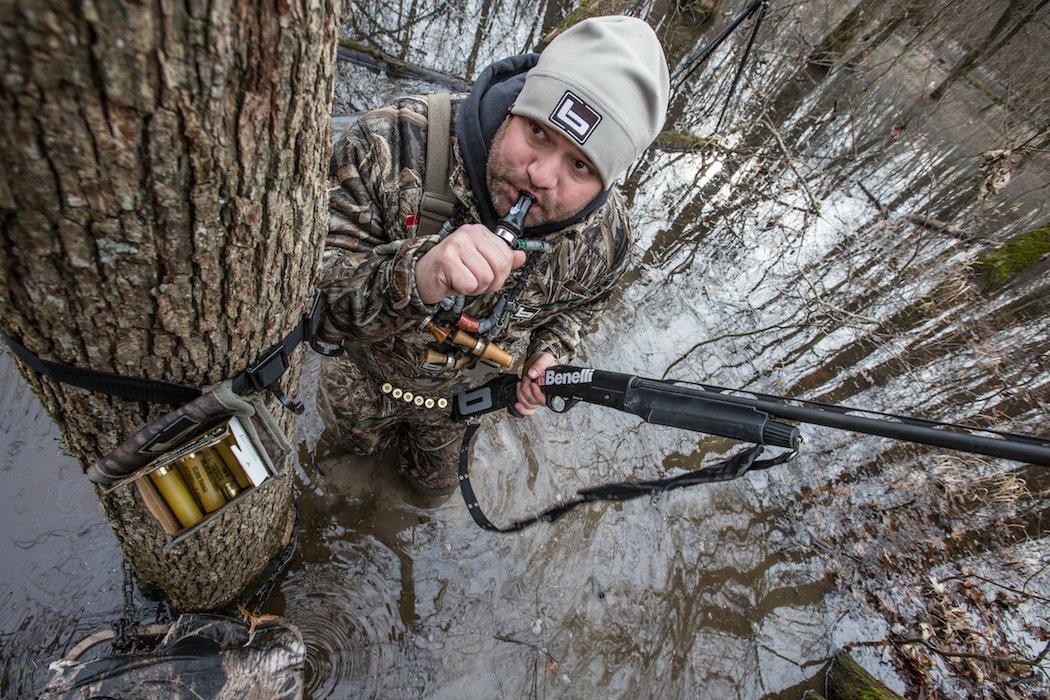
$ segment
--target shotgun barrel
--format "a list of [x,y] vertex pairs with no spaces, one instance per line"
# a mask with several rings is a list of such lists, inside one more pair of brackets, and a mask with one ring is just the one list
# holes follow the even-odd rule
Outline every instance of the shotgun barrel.
[[[563,413],[581,400],[637,415],[647,422],[761,444],[798,449],[801,439],[797,428],[782,421],[811,424],[1050,467],[1050,438],[1009,433],[890,414],[879,414],[879,418],[869,417],[872,412],[850,407],[816,403],[761,394],[746,397],[727,394],[726,389],[643,378],[633,375],[565,365],[549,368],[540,379],[549,407]],[[453,403],[453,418],[461,421],[474,416],[513,406],[518,378],[512,375],[502,375],[489,383],[458,395]],[[795,403],[810,403],[812,407],[799,406]],[[565,403],[553,401],[556,396]]]

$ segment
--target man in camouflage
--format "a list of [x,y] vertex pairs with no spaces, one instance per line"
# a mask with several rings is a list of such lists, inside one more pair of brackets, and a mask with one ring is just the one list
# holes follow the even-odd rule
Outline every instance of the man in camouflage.
[[455,488],[458,451],[463,432],[442,402],[469,383],[457,369],[436,374],[425,368],[427,350],[436,346],[435,337],[421,326],[447,295],[464,294],[472,301],[467,310],[476,317],[487,313],[492,298],[506,284],[513,284],[527,256],[511,249],[491,231],[523,190],[537,199],[526,219],[523,237],[552,243],[527,278],[514,319],[494,341],[512,352],[525,349],[516,409],[529,416],[544,400],[536,380],[548,366],[569,361],[589,323],[629,265],[633,239],[624,200],[615,182],[660,133],[669,91],[666,62],[653,30],[640,19],[602,16],[579,23],[559,35],[541,55],[516,56],[488,66],[468,95],[453,95],[448,184],[457,201],[454,233],[445,237],[417,235],[427,156],[428,101],[421,97],[406,97],[362,116],[336,145],[331,164],[330,226],[325,248],[321,286],[329,304],[321,329],[322,339],[351,345],[345,356],[324,359],[318,391],[318,408],[334,442],[358,454],[372,454],[394,444],[400,451],[402,475],[419,494],[445,495]]

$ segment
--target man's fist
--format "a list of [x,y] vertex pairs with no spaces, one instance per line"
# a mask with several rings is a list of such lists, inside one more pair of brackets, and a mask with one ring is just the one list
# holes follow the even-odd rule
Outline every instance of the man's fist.
[[474,296],[499,291],[512,271],[524,264],[526,257],[524,251],[512,251],[505,242],[481,224],[468,224],[460,227],[428,251],[416,264],[416,284],[419,297],[424,303],[433,304],[452,294]]
[[527,360],[523,368],[521,379],[517,385],[516,390],[517,401],[514,408],[524,416],[531,416],[538,407],[545,405],[545,397],[537,380],[542,376],[546,369],[556,364],[556,359],[548,353],[538,352]]

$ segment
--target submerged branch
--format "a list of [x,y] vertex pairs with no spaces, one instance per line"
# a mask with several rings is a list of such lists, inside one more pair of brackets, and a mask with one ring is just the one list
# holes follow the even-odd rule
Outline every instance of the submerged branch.
[[983,661],[999,665],[1019,665],[1029,667],[1038,667],[1050,652],[1050,641],[1038,655],[1032,659],[983,654],[975,652],[968,652],[941,648],[937,645],[921,637],[916,638],[888,639],[883,640],[854,642],[846,644],[844,648],[851,649],[861,647],[874,647],[891,645],[898,646],[918,645],[924,647],[933,653],[946,658],[963,658]]
[[[909,214],[903,214],[899,218],[909,223],[925,228],[949,235],[956,238],[965,238],[966,234],[962,229],[950,223],[941,221],[932,217]],[[892,220],[890,213],[886,208],[861,182],[857,181],[858,186],[872,204],[886,220]]]
[[756,329],[737,333],[725,333],[706,339],[695,344],[688,350],[667,366],[661,376],[661,379],[667,379],[668,375],[675,367],[683,362],[694,352],[700,348],[705,346],[725,339],[746,337],[773,330],[777,330],[797,328],[806,325],[805,321],[801,323],[791,324],[779,323]]
[[549,662],[556,664],[561,663],[556,659],[544,648],[536,644],[511,637],[497,634],[492,636],[494,639],[504,642],[528,647],[546,656]]
[[955,580],[976,579],[1007,591],[1032,599],[1037,600],[1041,602],[1050,603],[1050,598],[1032,593],[1013,587],[1004,584],[989,578],[976,574],[968,574],[964,573],[944,578],[939,581],[942,583]]

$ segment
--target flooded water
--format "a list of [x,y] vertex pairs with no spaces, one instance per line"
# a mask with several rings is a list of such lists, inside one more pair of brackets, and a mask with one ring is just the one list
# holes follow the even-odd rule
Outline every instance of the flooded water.
[[[301,627],[308,644],[308,694],[312,697],[437,695],[791,697],[823,686],[823,661],[847,644],[913,636],[935,611],[928,578],[956,579],[942,595],[974,629],[992,624],[997,653],[1037,654],[1039,625],[1047,625],[1050,557],[1042,527],[1047,481],[1002,462],[957,458],[837,431],[806,428],[804,453],[789,464],[727,484],[678,491],[657,499],[584,507],[557,523],[506,536],[477,529],[457,494],[438,508],[425,508],[399,483],[390,460],[347,456],[327,448],[312,401],[318,362],[310,357],[299,394],[312,405],[298,427],[300,546],[261,611],[284,615]],[[856,61],[831,70],[808,68],[800,58],[834,27],[846,10],[802,1],[771,11],[718,140],[696,151],[653,150],[629,174],[627,186],[638,239],[637,265],[581,350],[576,363],[617,371],[711,383],[1046,434],[1050,379],[1047,274],[1030,275],[996,293],[982,293],[964,266],[974,255],[1046,221],[1047,154],[1030,157],[1000,193],[978,202],[980,154],[1025,131],[1023,122],[970,89],[950,92],[936,106],[919,98],[940,71],[930,44],[905,32],[848,46]],[[5,696],[40,687],[49,660],[120,613],[119,552],[93,495],[39,405],[2,356],[3,539],[1,642]],[[658,478],[733,450],[727,442],[650,425],[608,410],[580,405],[564,416],[542,411],[530,420],[489,419],[477,436],[473,482],[490,519],[503,524],[599,482]],[[490,62],[534,45],[570,8],[558,3],[415,3],[354,9],[343,32],[407,61],[469,80]],[[676,96],[667,128],[702,138],[712,135],[744,36],[737,36],[691,77]],[[340,64],[336,114],[361,111],[403,93],[434,88]],[[642,12],[665,38],[672,70],[711,32],[658,4]],[[887,648],[867,645],[854,654],[898,691],[913,687]],[[932,658],[931,675],[948,695],[982,693],[955,661]],[[1025,591],[1010,600],[973,574]],[[941,632],[946,646],[962,644],[957,632]],[[966,602],[955,585],[969,577]]]

